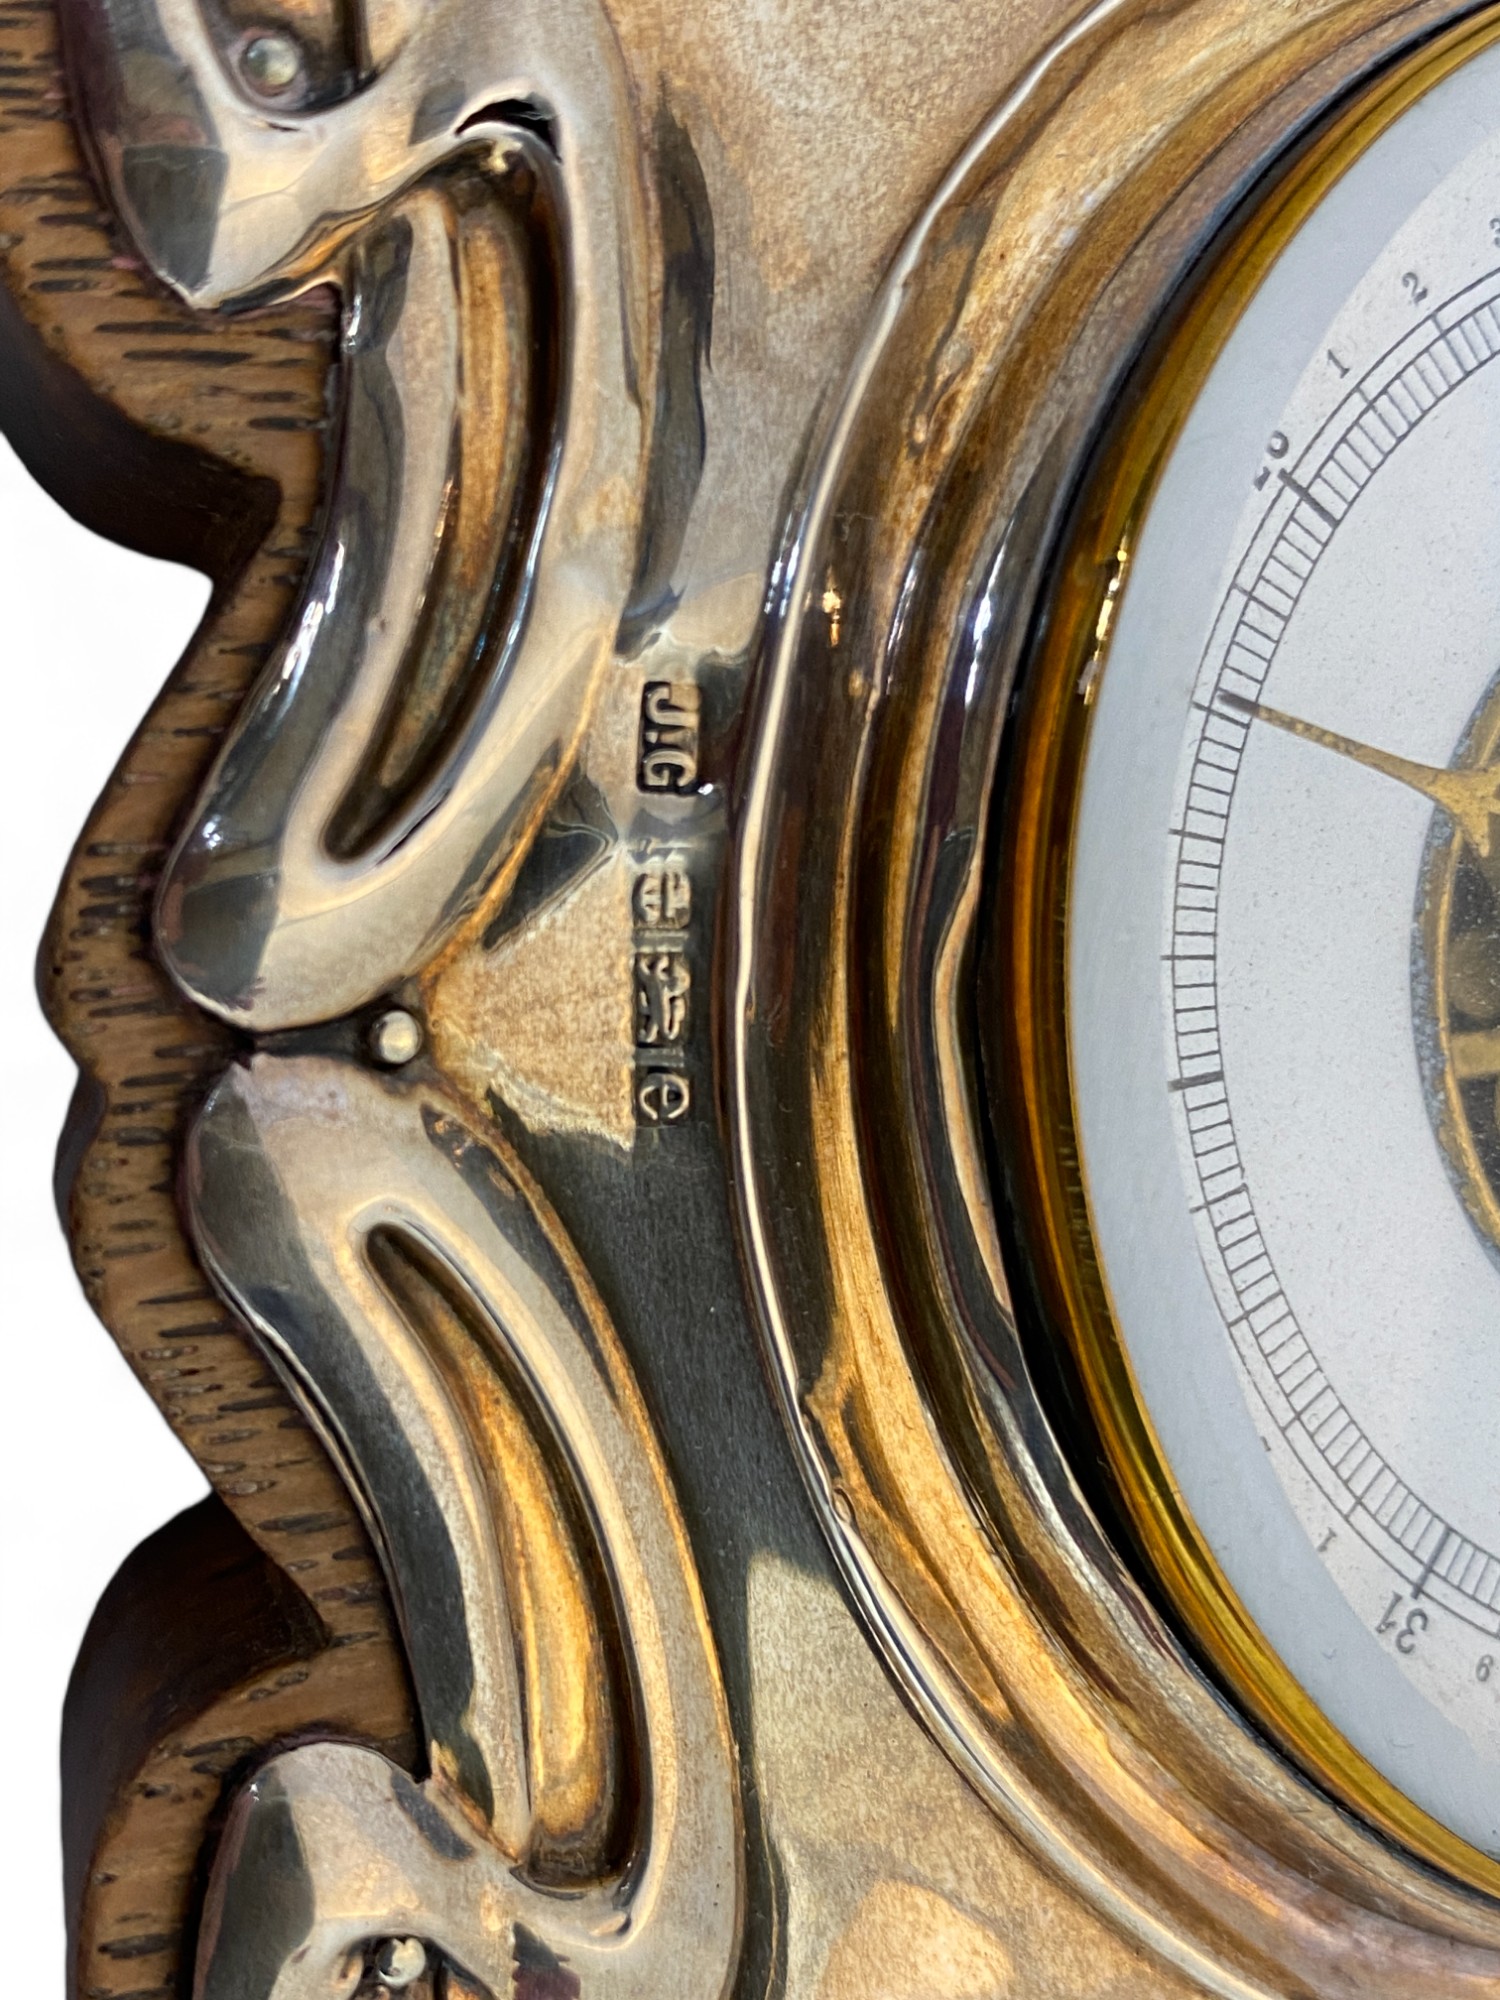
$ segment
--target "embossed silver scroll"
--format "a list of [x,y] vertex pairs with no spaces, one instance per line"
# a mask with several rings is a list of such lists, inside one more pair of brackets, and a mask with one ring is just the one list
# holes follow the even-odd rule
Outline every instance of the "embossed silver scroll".
[[[572,765],[629,603],[648,494],[643,394],[659,363],[647,293],[652,249],[620,55],[601,11],[442,6],[367,22],[370,73],[322,104],[284,31],[227,42],[197,4],[92,5],[71,12],[100,157],[124,223],[158,274],[197,307],[239,309],[327,280],[343,293],[342,407],[331,499],[298,611],[217,761],[161,881],[158,949],[193,999],[253,1034],[303,1029],[357,1010],[423,970],[461,922],[510,879]],[[714,1650],[666,1468],[605,1309],[527,1177],[434,1078],[396,1075],[422,1038],[398,1011],[360,1059],[263,1054],[232,1069],[199,1117],[186,1157],[187,1206],[204,1265],[258,1335],[346,1474],[387,1567],[432,1767],[424,1786],[373,1752],[329,1743],[291,1749],[259,1769],[232,1809],[204,1906],[197,1987],[225,1999],[342,1993],[367,1961],[386,1986],[408,1985],[435,1961],[502,1995],[528,1962],[593,1995],[722,1994],[733,1976],[740,1923],[739,1787]],[[690,773],[670,704],[648,695],[644,780],[678,788]],[[523,178],[543,243],[519,252],[500,189]],[[502,288],[530,263],[553,281],[505,326]],[[517,1423],[511,1466],[493,1463],[497,1390]],[[608,1820],[629,1811],[633,1835],[601,1876]],[[650,1030],[676,1035],[682,995],[667,993]],[[489,354],[508,332],[555,361]],[[506,363],[530,392],[506,397]]]
[[1472,58],[1494,10],[1451,0],[910,0],[837,10],[802,0],[555,0],[57,0],[71,107],[128,266],[214,349],[310,293],[338,299],[322,495],[298,523],[296,599],[162,848],[147,952],[223,1057],[185,1119],[172,1184],[198,1270],[295,1400],[378,1555],[418,1724],[411,1753],[309,1704],[287,1731],[235,1736],[195,1856],[172,1877],[185,1922],[164,1987],[213,2000],[922,2000],[1475,2000],[1500,1993],[1497,1884],[1336,1782],[1335,1762],[1239,1699],[1237,1629],[1186,1638],[1170,1566],[1177,1497],[1161,1483],[1162,1545],[1139,1533],[1064,1335],[1067,1272],[1104,1286],[1039,1220],[1083,1201],[1066,1127],[1067,1035],[1042,1032],[1075,730],[1095,699],[1153,479],[1198,366],[1365,125]]

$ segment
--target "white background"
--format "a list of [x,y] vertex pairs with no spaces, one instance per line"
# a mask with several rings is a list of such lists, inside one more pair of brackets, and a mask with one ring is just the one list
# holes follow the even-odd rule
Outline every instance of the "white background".
[[147,705],[189,639],[207,601],[208,582],[192,572],[127,553],[80,528],[40,491],[0,438],[0,632],[5,708],[0,824],[6,861],[0,922],[0,1313],[4,1430],[0,1461],[0,1686],[8,1809],[0,1835],[8,1919],[24,1938],[25,1982],[45,2000],[64,1991],[64,1938],[57,1773],[60,1712],[68,1675],[93,1607],[114,1571],[138,1541],[205,1492],[203,1478],[170,1433],[81,1297],[52,1203],[51,1160],[73,1086],[73,1065],[47,1029],[35,998],[33,964],[55,888],[83,820]]

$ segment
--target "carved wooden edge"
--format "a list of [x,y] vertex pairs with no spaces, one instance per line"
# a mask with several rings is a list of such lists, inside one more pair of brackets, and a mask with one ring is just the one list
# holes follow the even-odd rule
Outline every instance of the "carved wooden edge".
[[[257,1718],[273,1725],[294,1709],[327,1642],[323,1628],[298,1590],[257,1548],[220,1500],[211,1495],[148,1538],[125,1562],[93,1615],[72,1678],[63,1716],[64,1874],[69,1928],[80,1984],[89,1992],[169,1993],[177,1989],[171,1966],[184,1964],[185,1885],[193,1885],[206,1818],[211,1819],[225,1778],[255,1757],[257,1731],[247,1728],[243,1713],[253,1699]],[[117,1901],[131,1913],[118,1925],[100,1927],[96,1911]]]
[[[83,522],[117,541],[206,570],[216,585],[205,621],[130,744],[86,824],[63,880],[38,968],[49,1021],[79,1064],[80,1082],[58,1160],[58,1199],[87,1297],[219,1498],[142,1545],[107,1595],[91,1628],[67,1710],[65,1764],[74,1990],[92,2000],[135,2000],[182,1990],[190,1976],[195,1869],[224,1784],[266,1747],[312,1730],[370,1741],[405,1762],[413,1758],[411,1703],[387,1595],[370,1543],[331,1462],[238,1322],[212,1292],[184,1236],[175,1192],[179,1141],[196,1104],[233,1054],[234,1036],[182,999],[153,958],[149,927],[154,882],[175,830],[299,585],[320,503],[336,319],[327,295],[217,326],[185,310],[140,268],[104,211],[71,123],[51,0],[0,1],[0,424],[32,472]],[[168,1634],[197,1635],[187,1671]],[[255,1637],[247,1606],[258,1604],[269,1622]],[[137,1719],[122,1738],[115,1717]]]

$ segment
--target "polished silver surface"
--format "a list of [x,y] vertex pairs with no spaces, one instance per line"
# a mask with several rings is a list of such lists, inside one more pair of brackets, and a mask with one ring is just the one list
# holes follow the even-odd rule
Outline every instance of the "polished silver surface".
[[[336,493],[300,611],[229,740],[170,863],[159,894],[158,943],[189,994],[227,1018],[258,1031],[340,1016],[418,970],[514,864],[566,772],[629,605],[644,529],[645,415],[657,350],[646,299],[652,249],[628,95],[611,26],[593,0],[497,9],[480,0],[376,10],[365,26],[366,62],[324,101],[272,104],[248,94],[197,0],[70,0],[68,24],[91,103],[105,111],[94,139],[121,215],[154,270],[196,306],[248,306],[321,281],[345,294],[342,440]],[[455,184],[430,178],[448,165],[493,187],[523,160],[536,183],[534,228],[556,240],[558,384],[532,413],[539,464],[511,525],[483,482],[506,410],[476,408],[477,343],[501,339],[500,300],[484,289],[454,221]],[[372,827],[350,806],[376,738],[428,676],[472,683],[413,784]],[[352,810],[357,830],[339,852],[338,817]]]
[[[1047,1923],[1007,1938],[1012,1908],[1064,1900],[902,1706],[843,1597],[768,1397],[742,1290],[714,1098],[714,968],[737,715],[766,616],[782,607],[786,527],[809,438],[909,220],[1048,12],[1003,23],[920,0],[852,75],[845,26],[811,9],[773,22],[731,5],[694,16],[367,9],[358,30],[370,60],[325,106],[311,61],[301,102],[254,100],[189,13],[72,3],[73,62],[116,202],[155,270],[208,310],[237,310],[328,274],[344,286],[343,423],[309,589],[194,812],[157,906],[160,949],[188,991],[251,1032],[333,1021],[317,1057],[278,1041],[226,1078],[197,1132],[191,1219],[204,1260],[297,1388],[382,1539],[411,1654],[435,1775],[415,1788],[367,1750],[320,1744],[262,1766],[238,1797],[215,1868],[198,1972],[203,1995],[313,1994],[360,1978],[385,1937],[421,1936],[437,1964],[495,1989],[581,1978],[584,1992],[787,1993],[928,2000],[938,1982],[1055,1984]],[[578,1674],[609,1663],[607,1606],[547,1629],[548,1593],[511,1590],[517,1551],[496,1530],[526,1499],[524,1454],[452,1403],[407,1305],[376,1281],[389,1232],[363,1225],[421,1182],[443,1252],[426,1269],[465,1272],[463,1319],[499,1325],[497,1284],[549,1293],[556,1274],[534,1229],[508,1238],[413,1124],[417,1102],[443,1103],[484,1155],[497,1120],[548,1191],[618,1324],[671,1462],[721,1653],[741,1771],[678,1720],[713,1656],[701,1630],[678,1640],[645,1599],[615,1637],[632,1689],[671,1640],[670,1676],[645,1729],[619,1701],[621,1775],[640,1779],[639,1830],[624,1855],[589,1843],[559,1890],[558,1781],[541,1785],[522,1652],[550,1675],[544,1717],[579,1701]],[[416,145],[407,115],[419,72],[439,91],[454,46],[467,79],[536,30],[538,99],[458,133],[500,86],[469,90]],[[505,562],[517,613],[512,652],[481,654],[472,711],[433,702],[433,631],[480,632]],[[467,1095],[462,1109],[419,1063],[379,1080],[349,1059],[352,1046],[382,1061],[381,1021],[337,1019],[386,995],[423,1024],[429,1055]],[[494,545],[494,437],[539,433],[545,478],[519,488],[508,555]],[[475,396],[499,329],[556,374],[551,393]],[[532,1433],[563,1438],[581,1459],[569,1481],[591,1517],[623,1489],[538,1392]],[[394,719],[440,760],[399,803],[368,781]],[[569,605],[614,665],[587,713],[588,672],[565,676]],[[1089,1912],[1070,1959],[1129,1979],[1130,1952]],[[574,1333],[542,1316],[525,1346],[549,1395]],[[595,1536],[624,1586],[636,1504]],[[726,1874],[722,1800],[740,1775],[746,1834]],[[515,777],[519,804],[464,778],[469,756]],[[465,1395],[505,1376],[503,1342],[489,1339]],[[618,26],[633,62],[628,99],[617,93],[608,40]],[[196,216],[202,270],[186,274],[172,232]],[[604,1948],[589,1929],[624,1908],[630,1927]],[[647,169],[658,242],[634,206]],[[512,1844],[483,1822],[487,1786]],[[529,1813],[553,1811],[528,1858]]]
[[[664,1988],[716,2000],[735,1970],[741,1877],[737,1777],[714,1653],[683,1531],[643,1409],[596,1299],[513,1168],[440,1089],[418,1079],[399,1083],[337,1059],[261,1057],[231,1070],[201,1115],[188,1154],[188,1199],[202,1253],[220,1285],[257,1331],[360,1495],[386,1563],[406,1641],[433,1774],[422,1789],[371,1751],[325,1747],[288,1752],[247,1790],[221,1854],[200,1972],[204,1996],[339,1992],[352,1954],[388,1935],[420,1934],[495,1993],[504,1995],[520,1926],[607,1995],[654,1996]],[[541,1810],[526,1745],[553,1683],[525,1671],[537,1652],[515,1603],[531,1536],[550,1525],[523,1511],[511,1530],[524,1546],[512,1557],[465,1382],[471,1343],[485,1372],[509,1381],[585,1540],[590,1620],[624,1675],[623,1727],[639,1771],[638,1822],[615,1871],[566,1895],[527,1882]],[[428,1292],[457,1301],[433,1320],[402,1306],[414,1258]],[[571,1622],[561,1634],[582,1673],[590,1670],[589,1631]],[[406,1258],[406,1288],[391,1273]]]
[[235,1801],[205,1910],[195,1989],[203,2000],[341,2000],[360,1984],[370,1946],[394,1925],[420,1929],[441,1964],[500,2000],[518,1991],[517,1971],[551,1972],[555,1990],[616,2000],[658,2000],[664,1992],[717,1999],[727,1988],[726,1944],[734,1929],[724,1905],[673,1896],[673,1874],[649,1851],[636,1881],[563,1898],[529,1887],[443,1792],[416,1786],[401,1768],[354,1746],[319,1743],[283,1754],[264,1765]]
[[206,1266],[290,1382],[369,1517],[400,1612],[430,1757],[420,1785],[365,1747],[305,1744],[254,1769],[229,1812],[201,1937],[204,2000],[317,2000],[375,1979],[391,1940],[416,1939],[433,1973],[495,1992],[909,2000],[1312,1992],[1444,2000],[1494,1984],[1487,1917],[1340,1816],[1224,1709],[1098,1524],[1066,1455],[1010,1307],[973,1017],[994,771],[1040,580],[1112,383],[1226,213],[1306,120],[1453,6],[1204,0],[1171,17],[1183,60],[1164,64],[1155,4],[989,9],[928,0],[858,18],[822,8],[368,6],[346,76],[260,57],[177,1],[68,0],[75,61],[114,198],[154,270],[205,311],[238,311],[325,278],[343,288],[342,428],[308,590],[191,816],[158,905],[160,949],[187,991],[258,1040],[212,1095],[191,1143],[189,1217]]
[[[1226,1708],[1101,1527],[1100,1490],[1046,1349],[1054,1339],[1028,1265],[1056,1251],[1017,1240],[1016,1135],[1022,1124],[992,1011],[978,1010],[1008,952],[1005,795],[1038,632],[1065,587],[1089,593],[1089,628],[1107,632],[1118,543],[1097,561],[1068,542],[1077,487],[1168,288],[1187,280],[1330,81],[1369,75],[1390,51],[1370,17],[1309,93],[1278,103],[1263,72],[1227,107],[1199,98],[1195,60],[1255,71],[1259,36],[1277,37],[1270,9],[1214,17],[1197,43],[1188,16],[1172,17],[1182,61],[1169,80],[1147,30],[1142,61],[1159,106],[1173,91],[1204,146],[1185,191],[1167,146],[1159,154],[1114,85],[1140,15],[1099,7],[1018,88],[947,179],[891,273],[841,402],[821,435],[786,606],[760,692],[735,862],[729,1105],[743,1233],[782,1404],[824,1530],[891,1670],[970,1781],[1097,1906],[1205,1989],[1219,1994],[1488,1992],[1494,1956],[1431,1942],[1485,1916],[1334,1806]],[[1117,182],[1076,170],[1116,117],[1128,133]],[[1047,113],[1070,88],[1089,105],[1052,123]]]

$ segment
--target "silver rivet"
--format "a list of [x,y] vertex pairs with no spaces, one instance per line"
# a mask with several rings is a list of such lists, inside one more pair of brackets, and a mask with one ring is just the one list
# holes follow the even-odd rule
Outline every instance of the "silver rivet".
[[301,79],[303,72],[302,51],[293,36],[278,30],[270,30],[256,34],[245,44],[240,57],[240,67],[247,83],[261,95],[278,95],[286,92]]
[[378,1981],[387,1989],[399,1991],[409,1987],[420,1978],[426,1970],[427,1958],[425,1947],[419,1939],[407,1937],[387,1939],[380,1945],[375,1958],[375,1970]]
[[370,1033],[370,1045],[375,1058],[381,1063],[394,1069],[410,1062],[420,1053],[423,1043],[422,1029],[418,1021],[404,1009],[396,1008],[385,1013],[374,1023]]

